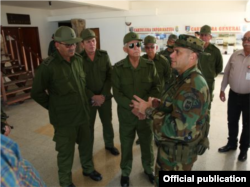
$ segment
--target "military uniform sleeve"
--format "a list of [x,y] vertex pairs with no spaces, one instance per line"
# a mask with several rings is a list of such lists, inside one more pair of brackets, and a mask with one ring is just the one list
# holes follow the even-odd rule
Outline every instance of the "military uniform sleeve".
[[131,100],[125,96],[124,95],[121,91],[121,86],[120,75],[118,70],[117,67],[114,67],[112,71],[112,79],[111,77],[112,82],[113,94],[116,101],[118,105],[120,105],[122,107],[128,109],[126,110],[131,110],[131,107],[129,105],[131,104]]
[[217,49],[216,60],[216,65],[215,69],[216,73],[215,71],[216,75],[216,76],[220,73],[222,72],[223,68],[223,59],[221,53],[219,49]]
[[160,79],[154,64],[153,65],[153,73],[152,77],[153,79],[153,83],[152,88],[151,88],[148,96],[147,95],[147,98],[143,98],[147,100],[148,98],[149,97],[151,97],[160,98],[161,94],[161,86]]
[[208,104],[208,103],[205,99],[203,94],[199,91],[193,88],[182,86],[179,90],[176,97],[174,99],[172,104],[173,108],[172,112],[166,115],[163,126],[161,128],[161,132],[166,136],[173,139],[176,139],[184,141],[189,141],[193,139],[200,133],[200,129],[198,129],[196,125],[198,120],[203,113],[205,112],[205,108],[207,108]]
[[165,59],[163,60],[164,66],[164,74],[165,84],[169,84],[172,77],[172,73],[171,69],[170,64],[167,58],[163,57],[161,57]]
[[31,93],[31,96],[36,102],[42,106],[47,109],[49,108],[49,96],[47,92],[46,91],[49,87],[49,77],[50,75],[49,70],[47,65],[41,64],[36,71],[35,77],[33,81]]
[[111,79],[112,67],[108,54],[106,57],[106,64],[107,68],[106,75],[106,79],[104,83],[104,85],[102,91],[102,95],[106,96],[109,95],[110,95],[111,85]]

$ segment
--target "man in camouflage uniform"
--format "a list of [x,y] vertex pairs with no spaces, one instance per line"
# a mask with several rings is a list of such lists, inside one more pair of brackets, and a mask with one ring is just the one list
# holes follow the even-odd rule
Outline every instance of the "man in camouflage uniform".
[[[213,97],[213,93],[215,81],[215,77],[222,71],[223,67],[223,61],[221,53],[219,49],[214,45],[210,43],[210,41],[212,38],[211,31],[211,27],[207,25],[205,25],[201,27],[200,32],[200,39],[204,41],[205,42],[204,49],[205,52],[211,54],[209,55],[201,55],[199,59],[198,66],[204,76],[207,83],[210,91],[211,101],[212,103]],[[209,109],[210,110],[211,108],[211,104],[210,102]]]
[[90,111],[90,115],[91,131],[93,142],[94,144],[94,126],[97,112],[98,110],[103,127],[103,134],[105,145],[105,149],[109,151],[114,155],[119,155],[119,151],[114,146],[114,141],[113,143],[114,135],[112,120],[112,113],[111,106],[112,108],[111,97],[112,99],[111,90],[111,72],[112,68],[110,60],[107,51],[96,49],[96,36],[94,32],[90,29],[86,29],[82,31],[81,36],[82,40],[81,45],[84,50],[81,53],[83,60],[84,64],[84,68],[86,75],[86,91],[89,103]]
[[180,35],[175,44],[174,51],[171,55],[172,63],[172,67],[178,71],[179,75],[175,84],[170,87],[162,98],[161,100],[152,98],[149,98],[148,103],[137,96],[134,96],[137,101],[133,101],[133,106],[139,109],[140,113],[154,119],[154,132],[161,145],[159,146],[155,170],[156,176],[156,184],[158,187],[159,177],[159,171],[187,171],[192,169],[193,164],[197,159],[197,155],[202,155],[208,146],[208,141],[207,136],[209,128],[207,111],[210,100],[209,88],[201,73],[197,68],[198,57],[203,51],[204,42],[194,36],[186,35]]
[[31,92],[31,97],[42,106],[49,111],[50,121],[54,128],[55,132],[53,140],[55,141],[56,145],[58,168],[60,186],[64,187],[67,186],[74,187],[72,180],[72,175],[71,171],[74,157],[75,147],[76,142],[78,145],[81,165],[83,169],[83,174],[96,181],[102,180],[101,174],[94,170],[94,166],[92,158],[91,132],[89,122],[89,110],[88,101],[85,92],[85,73],[84,73],[82,57],[78,54],[75,53],[76,43],[81,41],[81,38],[77,38],[74,30],[69,27],[63,26],[57,29],[54,35],[55,39],[55,44],[57,51],[47,58],[43,62],[37,69]]
[[120,166],[122,171],[121,182],[121,186],[125,187],[129,186],[129,176],[132,170],[133,152],[133,144],[136,132],[140,140],[141,152],[141,158],[144,171],[150,182],[154,184],[154,176],[153,171],[154,161],[154,157],[152,140],[153,136],[152,125],[152,120],[145,119],[139,120],[137,116],[139,113],[137,109],[133,109],[130,105],[134,94],[138,95],[144,99],[148,99],[148,97],[160,97],[160,81],[153,61],[150,61],[140,56],[141,50],[141,40],[137,33],[131,32],[124,36],[123,42],[124,44],[123,50],[129,55],[126,58],[120,61],[115,64],[112,73],[112,84],[114,97],[118,105],[119,130],[121,145],[121,161]]

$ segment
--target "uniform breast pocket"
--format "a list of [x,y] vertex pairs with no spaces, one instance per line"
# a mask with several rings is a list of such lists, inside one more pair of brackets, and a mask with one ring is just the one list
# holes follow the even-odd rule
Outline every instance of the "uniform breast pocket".
[[153,81],[153,80],[149,78],[146,78],[141,80],[142,86],[144,89],[144,90],[149,91],[151,88]]
[[58,95],[66,95],[70,93],[75,92],[73,87],[69,80],[69,77],[63,77],[65,78],[55,80],[54,83],[55,91],[56,91]]

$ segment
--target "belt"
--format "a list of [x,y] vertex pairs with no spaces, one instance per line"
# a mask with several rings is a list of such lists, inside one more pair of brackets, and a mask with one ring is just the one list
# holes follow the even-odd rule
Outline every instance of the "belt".
[[231,88],[230,90],[231,92],[239,96],[250,96],[250,93],[243,94],[234,92]]

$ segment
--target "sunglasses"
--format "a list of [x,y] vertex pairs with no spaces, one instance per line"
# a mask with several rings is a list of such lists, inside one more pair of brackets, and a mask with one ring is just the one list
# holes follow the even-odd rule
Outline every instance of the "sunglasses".
[[250,37],[246,38],[245,36],[243,39],[242,37],[242,41],[246,42],[244,41],[246,41],[250,42]]
[[131,49],[133,49],[136,45],[138,48],[141,47],[141,42],[136,42],[138,43],[131,43],[127,46]]
[[149,50],[150,49],[154,49],[156,47],[154,46],[145,46],[145,49]]
[[76,45],[75,43],[71,44],[67,44],[59,42],[58,43],[63,45],[67,48],[69,48],[73,46],[77,46]]

